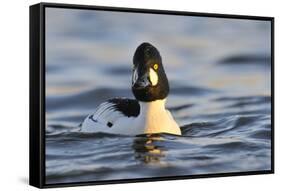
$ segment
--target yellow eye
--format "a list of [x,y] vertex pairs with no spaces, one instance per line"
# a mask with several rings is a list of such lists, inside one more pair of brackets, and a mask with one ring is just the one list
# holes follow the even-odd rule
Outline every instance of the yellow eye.
[[158,69],[158,64],[154,64],[153,68],[156,70]]

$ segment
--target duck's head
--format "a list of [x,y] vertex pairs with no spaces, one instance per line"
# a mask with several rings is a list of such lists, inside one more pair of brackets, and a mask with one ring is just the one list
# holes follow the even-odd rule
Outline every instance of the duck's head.
[[143,43],[138,46],[135,52],[133,59],[133,65],[132,86],[132,90],[134,95],[137,100],[145,102],[149,102],[157,100],[165,99],[168,95],[169,91],[169,83],[162,64],[162,60],[159,51],[152,45],[148,43]]

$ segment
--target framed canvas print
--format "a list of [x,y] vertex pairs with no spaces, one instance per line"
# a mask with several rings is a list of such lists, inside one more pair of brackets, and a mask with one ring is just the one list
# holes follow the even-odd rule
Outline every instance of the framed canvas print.
[[243,175],[265,174],[274,173],[274,18],[270,17],[215,14],[156,10],[44,3],[30,6],[30,184],[39,188],[80,185],[118,183]]

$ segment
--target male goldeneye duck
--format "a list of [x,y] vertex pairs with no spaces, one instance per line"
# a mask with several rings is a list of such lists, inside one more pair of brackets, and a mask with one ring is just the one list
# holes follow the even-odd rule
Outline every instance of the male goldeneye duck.
[[133,59],[132,84],[131,88],[136,100],[125,98],[113,98],[99,105],[93,114],[88,115],[82,124],[81,131],[86,132],[103,132],[117,134],[134,135],[160,133],[165,133],[181,135],[181,131],[178,125],[170,113],[165,107],[166,99],[169,92],[169,83],[162,64],[162,60],[159,51],[152,45],[148,43],[142,43],[136,50]]

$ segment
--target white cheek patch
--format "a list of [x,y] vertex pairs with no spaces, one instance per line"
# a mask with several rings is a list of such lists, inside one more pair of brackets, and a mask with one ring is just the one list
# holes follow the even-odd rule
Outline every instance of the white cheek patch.
[[150,67],[149,73],[149,77],[152,84],[152,86],[153,86],[157,85],[158,81],[158,74],[151,68]]

